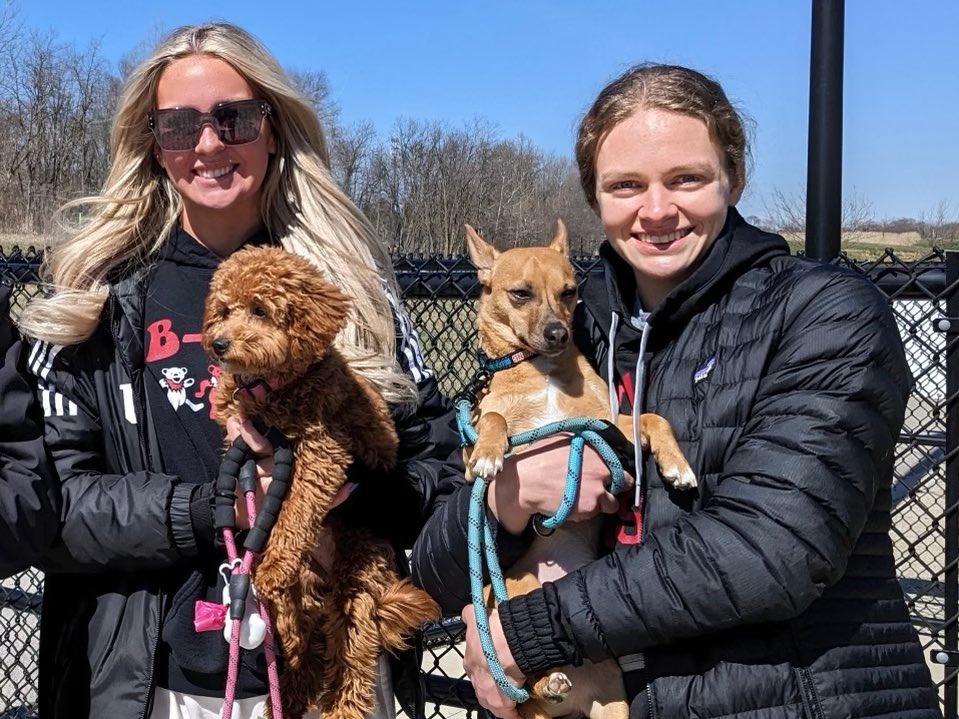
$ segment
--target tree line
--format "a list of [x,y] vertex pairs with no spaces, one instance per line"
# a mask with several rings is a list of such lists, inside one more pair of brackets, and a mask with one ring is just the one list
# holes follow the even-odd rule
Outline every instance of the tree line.
[[[551,237],[558,217],[566,221],[572,251],[591,255],[603,234],[599,222],[583,198],[574,161],[536,148],[527,137],[503,138],[492,124],[479,117],[458,126],[400,118],[387,138],[380,138],[369,123],[345,127],[323,72],[290,70],[294,83],[314,103],[326,128],[333,175],[396,253],[461,254],[466,222],[500,247],[539,244]],[[19,20],[14,4],[0,0],[0,233],[55,233],[56,211],[66,200],[98,191],[109,165],[109,127],[123,78],[147,50],[141,46],[112,66],[94,41],[83,49],[59,41],[56,36],[25,27]],[[898,231],[919,231],[931,244],[959,236],[959,225],[950,205],[942,203],[925,217],[895,221]],[[774,193],[765,218],[751,218],[770,230],[793,231],[803,226],[805,199]],[[861,230],[878,225],[868,203],[851,202],[844,213],[844,228]]]
[[[502,246],[536,244],[551,238],[557,217],[566,221],[574,250],[592,251],[600,235],[599,223],[583,199],[573,161],[540,151],[527,138],[503,139],[492,125],[479,118],[457,127],[411,119],[399,120],[388,138],[380,139],[369,124],[344,126],[323,72],[293,70],[288,72],[296,85],[316,106],[327,134],[332,173],[396,253],[461,253],[464,241],[463,223],[469,223]],[[14,6],[0,2],[0,233],[48,234],[56,231],[56,209],[69,199],[97,192],[109,167],[110,123],[124,76],[146,52],[140,47],[112,68],[95,41],[83,50],[20,24]]]

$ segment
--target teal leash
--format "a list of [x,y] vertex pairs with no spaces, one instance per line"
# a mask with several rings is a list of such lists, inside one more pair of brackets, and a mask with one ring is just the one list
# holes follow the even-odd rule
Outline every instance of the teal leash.
[[[494,523],[486,504],[486,493],[489,482],[483,477],[476,477],[473,481],[469,507],[467,539],[471,597],[480,643],[492,677],[506,697],[518,703],[527,701],[530,695],[528,685],[517,687],[510,682],[495,652],[483,595],[483,563],[484,555],[494,597],[498,603],[508,600],[504,579],[497,555],[493,530]],[[616,494],[622,490],[624,482],[623,463],[613,446],[618,444],[625,453],[628,443],[618,429],[608,421],[581,417],[564,419],[509,437],[509,447],[528,444],[560,432],[572,433],[570,452],[563,498],[556,514],[548,517],[537,515],[533,521],[537,533],[548,536],[537,527],[543,527],[551,533],[566,520],[575,505],[582,466],[584,448],[587,443],[598,452],[609,468],[611,476],[610,492]],[[478,436],[470,421],[477,393],[487,386],[495,372],[530,358],[534,354],[518,352],[491,361],[480,351],[479,356],[480,366],[465,389],[454,397],[458,430],[463,447],[474,444]]]

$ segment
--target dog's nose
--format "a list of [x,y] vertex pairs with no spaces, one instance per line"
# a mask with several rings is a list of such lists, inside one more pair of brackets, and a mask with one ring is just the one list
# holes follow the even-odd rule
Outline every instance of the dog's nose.
[[220,358],[226,352],[230,345],[230,340],[225,338],[220,337],[215,339],[210,343],[216,355]]
[[564,345],[568,342],[569,334],[567,327],[563,323],[556,322],[545,325],[544,332],[544,338],[551,347],[559,347]]

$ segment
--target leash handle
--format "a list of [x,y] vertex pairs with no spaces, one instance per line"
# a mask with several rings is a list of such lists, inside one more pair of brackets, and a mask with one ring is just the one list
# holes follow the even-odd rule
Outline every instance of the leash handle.
[[276,522],[284,499],[288,491],[292,475],[293,454],[287,439],[283,437],[283,444],[274,444],[274,464],[272,480],[268,488],[262,505],[254,520],[251,515],[251,529],[244,541],[244,548],[259,554],[263,551],[270,532]]

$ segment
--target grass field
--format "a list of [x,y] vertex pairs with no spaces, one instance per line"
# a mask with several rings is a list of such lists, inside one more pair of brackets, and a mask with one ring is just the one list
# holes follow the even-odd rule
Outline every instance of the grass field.
[[[917,232],[892,233],[872,232],[845,233],[841,247],[852,259],[859,260],[875,259],[882,255],[887,248],[892,249],[898,258],[904,261],[915,261],[923,258],[931,252],[931,248],[922,242]],[[16,246],[25,251],[28,247],[42,248],[48,244],[47,236],[0,232],[0,250],[6,253]],[[804,241],[801,235],[793,233],[786,236],[787,241],[793,253],[804,249]],[[952,250],[959,250],[959,239],[943,244],[941,249]]]

